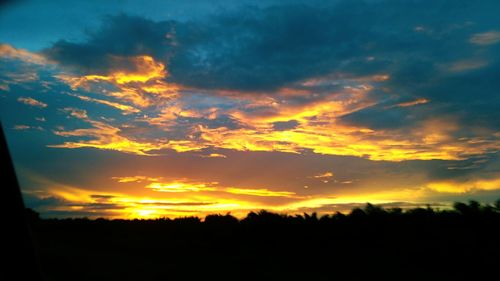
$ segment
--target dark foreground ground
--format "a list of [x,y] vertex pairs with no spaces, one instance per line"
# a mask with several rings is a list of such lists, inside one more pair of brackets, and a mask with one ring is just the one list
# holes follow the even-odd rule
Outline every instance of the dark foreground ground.
[[348,216],[340,214],[318,218],[314,215],[284,216],[266,212],[251,213],[240,222],[231,216],[208,216],[203,223],[197,218],[121,221],[75,219],[71,220],[39,220],[32,216],[32,225],[45,280],[109,280],[338,280],[500,280],[500,206],[479,206],[475,201],[468,204],[457,204],[454,211],[435,212],[431,209],[416,209],[405,212],[398,210],[386,210],[370,205],[363,209],[356,209]]

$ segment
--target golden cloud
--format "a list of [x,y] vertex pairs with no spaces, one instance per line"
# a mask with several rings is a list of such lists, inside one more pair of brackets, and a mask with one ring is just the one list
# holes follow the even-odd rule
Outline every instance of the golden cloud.
[[70,94],[70,95],[78,98],[85,101],[93,102],[106,105],[120,110],[127,114],[136,113],[141,111],[132,106],[122,104],[105,100],[93,98],[87,96],[74,94]]
[[64,110],[70,113],[71,116],[82,120],[90,124],[91,128],[71,130],[69,131],[61,130],[53,131],[56,135],[64,137],[89,137],[93,140],[73,142],[66,142],[56,145],[48,145],[48,147],[57,148],[94,148],[106,150],[111,150],[147,156],[155,155],[148,152],[163,149],[173,149],[179,151],[197,150],[204,147],[197,146],[188,141],[181,141],[157,140],[149,142],[140,141],[121,135],[121,129],[100,121],[96,121],[88,118],[86,111],[72,108],[65,108]]
[[227,158],[227,156],[222,154],[216,153],[212,153],[207,155],[202,155],[202,157],[207,158]]
[[314,175],[313,177],[318,179],[329,178],[333,177],[333,173],[331,172],[324,172],[326,173],[317,174],[319,175]]
[[273,191],[263,188],[256,189],[252,188],[221,187],[218,182],[204,182],[196,181],[184,178],[180,179],[166,180],[156,176],[156,178],[143,176],[132,176],[128,177],[112,177],[120,183],[140,182],[147,181],[151,182],[144,187],[159,192],[170,192],[175,193],[209,191],[216,191],[234,194],[246,195],[266,197],[294,197],[297,195],[293,192],[283,191]]
[[[412,128],[396,129],[372,129],[367,127],[347,125],[339,122],[341,117],[376,104],[369,94],[377,84],[390,79],[388,75],[381,74],[366,77],[340,78],[345,85],[342,90],[318,96],[308,87],[332,83],[331,77],[312,79],[302,83],[307,88],[296,90],[289,88],[278,89],[274,95],[239,95],[233,92],[223,91],[222,96],[239,105],[228,108],[209,107],[200,109],[178,98],[156,104],[160,112],[150,117],[146,115],[135,120],[147,122],[156,129],[168,132],[178,130],[180,118],[194,121],[183,126],[188,126],[188,130],[172,139],[144,139],[140,141],[123,135],[120,129],[105,123],[87,120],[94,128],[77,130],[70,132],[56,132],[61,136],[88,136],[96,138],[91,141],[67,142],[62,145],[52,146],[69,148],[88,147],[120,151],[142,155],[152,155],[150,151],[165,149],[172,149],[178,152],[194,151],[206,148],[220,148],[241,151],[275,151],[293,153],[302,153],[305,149],[320,154],[354,156],[383,161],[428,160],[436,159],[447,160],[462,160],[472,156],[500,150],[500,142],[495,134],[466,138],[457,139],[454,134],[461,129],[458,121],[435,117],[424,121]],[[143,87],[162,84],[168,73],[164,65],[147,56],[129,58],[136,67],[133,71],[115,71],[106,76],[92,75],[68,79],[74,87],[79,87],[93,81],[110,82],[122,90],[106,94],[124,101],[130,102],[140,107],[148,106],[151,101],[144,93]],[[238,124],[238,128],[219,127],[206,125],[196,119],[215,120],[220,116],[228,116]],[[80,99],[104,104],[115,107],[127,113],[137,112],[136,107],[111,102],[78,95]],[[400,103],[385,109],[389,110],[394,107],[409,107],[429,103],[428,99],[420,98],[412,101]],[[295,122],[292,127],[276,129],[275,122]],[[312,97],[308,102],[287,102],[289,98]],[[179,86],[172,86],[176,92]],[[209,157],[223,157],[215,154]]]
[[236,194],[247,195],[265,197],[295,197],[296,193],[294,192],[282,191],[273,191],[266,189],[259,189],[237,188],[225,188],[224,191],[229,193]]
[[473,191],[482,190],[500,190],[500,178],[495,178],[493,179],[482,179],[470,180],[462,182],[449,180],[450,181],[438,181],[429,183],[425,186],[431,190],[443,193],[465,193]]
[[146,187],[155,191],[162,192],[172,192],[176,193],[181,192],[189,192],[210,191],[214,191],[215,189],[214,185],[217,184],[216,182],[212,183],[202,183],[192,182],[174,181],[172,182],[164,183],[158,182],[154,182],[147,185]]
[[150,56],[143,56],[126,57],[112,56],[115,65],[133,65],[132,69],[116,69],[112,70],[106,75],[96,75],[74,76],[66,74],[57,75],[56,77],[67,84],[73,89],[82,88],[90,91],[92,85],[102,83],[110,83],[120,90],[114,91],[102,90],[103,94],[114,97],[142,108],[150,106],[153,102],[152,98],[162,98],[170,99],[176,97],[180,86],[163,81],[169,74],[164,64],[156,61]]

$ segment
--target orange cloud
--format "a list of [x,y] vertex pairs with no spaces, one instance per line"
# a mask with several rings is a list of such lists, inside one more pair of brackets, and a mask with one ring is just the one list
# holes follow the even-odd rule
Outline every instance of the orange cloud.
[[456,72],[458,72],[472,70],[478,69],[488,65],[488,62],[484,60],[475,59],[471,59],[467,60],[464,60],[458,61],[448,66],[449,71]]
[[127,114],[140,112],[141,111],[136,108],[131,106],[118,103],[100,99],[92,98],[87,96],[72,94],[70,94],[70,95],[78,98],[85,101],[93,102],[110,106],[120,110]]
[[149,142],[140,141],[121,135],[121,129],[115,127],[100,121],[96,121],[88,118],[86,111],[72,108],[65,108],[64,110],[70,113],[71,116],[78,118],[92,125],[92,128],[78,129],[69,131],[59,130],[53,132],[57,135],[65,137],[75,136],[84,137],[89,137],[93,140],[73,142],[67,142],[57,145],[48,145],[48,147],[59,148],[94,148],[108,150],[113,150],[147,156],[154,155],[148,152],[167,148],[179,151],[199,150],[204,146],[199,146],[188,141],[162,140],[157,140]]
[[492,45],[500,42],[500,32],[498,31],[489,31],[487,32],[473,34],[470,39],[469,42],[473,44],[485,46],[488,45]]
[[141,108],[149,107],[152,103],[151,99],[141,93],[140,89],[137,89],[137,87],[132,87],[120,86],[120,91],[117,91],[106,93],[110,96],[126,102],[132,103],[132,104]]
[[16,100],[19,102],[35,107],[43,108],[47,107],[47,104],[32,98],[28,97],[20,97]]
[[324,183],[328,183],[333,177],[334,176],[332,172],[326,172],[324,173],[318,174],[313,176],[312,178],[318,179],[322,181]]
[[331,172],[327,172],[313,176],[315,178],[321,179],[324,178],[329,178],[333,177],[333,173]]
[[28,63],[37,64],[47,64],[48,62],[43,56],[36,53],[30,52],[26,50],[22,49],[18,49],[8,44],[0,44],[0,57],[13,59],[17,59]]
[[0,84],[0,90],[6,91],[10,91],[10,86],[7,84]]
[[[229,149],[241,151],[276,151],[294,153],[301,153],[306,149],[321,154],[355,156],[368,158],[374,160],[394,161],[439,159],[446,160],[458,160],[465,159],[472,155],[476,155],[500,149],[500,143],[497,136],[493,133],[489,136],[477,137],[456,139],[453,134],[461,128],[456,121],[439,118],[430,119],[413,128],[406,128],[404,132],[396,130],[375,130],[367,128],[338,124],[337,117],[365,106],[354,101],[338,101],[324,100],[302,107],[277,107],[277,114],[265,117],[255,117],[240,110],[231,110],[232,117],[245,126],[237,129],[222,127],[210,128],[204,125],[191,125],[189,136],[184,135],[176,139],[164,140],[157,139],[138,141],[122,135],[119,129],[99,121],[89,120],[82,112],[72,111],[70,114],[84,119],[95,127],[90,129],[82,129],[69,132],[56,132],[61,136],[92,136],[96,139],[91,141],[69,142],[62,145],[52,146],[69,148],[88,147],[115,150],[142,155],[152,155],[147,152],[162,149],[171,149],[181,152],[198,150],[209,147]],[[184,109],[182,103],[174,102],[165,107],[158,116],[143,120],[167,130],[176,126],[178,117],[193,117],[197,118],[210,115],[212,111],[194,111]],[[275,130],[272,122],[296,120],[298,125],[285,130]],[[398,106],[411,106],[427,102],[427,100],[415,100]],[[358,91],[358,95],[364,92]]]
[[424,98],[419,98],[419,99],[412,101],[407,102],[399,103],[394,106],[398,107],[409,107],[421,104],[425,104],[429,102],[429,100]]
[[325,124],[319,125],[311,124],[301,124],[295,129],[284,131],[274,131],[266,128],[242,129],[232,130],[225,128],[212,129],[200,126],[201,137],[206,144],[216,147],[244,151],[275,151],[299,153],[304,149],[311,149],[314,153],[366,157],[373,160],[399,161],[408,160],[428,160],[432,159],[455,160],[465,159],[470,155],[476,155],[500,149],[500,143],[494,135],[489,136],[494,141],[488,141],[480,138],[475,141],[467,139],[455,139],[451,134],[458,128],[456,124],[444,122],[448,125],[444,126],[442,121],[437,119],[424,123],[423,127],[414,128],[411,133],[401,134],[397,131],[386,131],[380,130],[376,131],[360,128],[339,125],[333,120],[325,120]]
[[[332,77],[312,79],[304,82],[306,89],[295,90],[290,88],[282,88],[272,95],[239,95],[233,92],[222,95],[236,105],[228,108],[212,106],[206,108],[189,105],[179,98],[156,104],[159,111],[156,115],[139,117],[134,120],[147,122],[158,130],[181,134],[172,139],[144,139],[140,141],[123,135],[120,129],[98,121],[87,121],[95,127],[91,129],[82,129],[70,132],[56,132],[61,136],[90,136],[96,138],[91,141],[68,142],[53,147],[77,148],[82,147],[115,150],[142,155],[154,155],[150,151],[165,149],[171,149],[182,152],[199,150],[205,148],[221,148],[242,151],[275,151],[293,153],[302,153],[305,149],[320,154],[354,156],[383,161],[428,160],[434,159],[449,160],[460,160],[476,155],[499,149],[500,143],[494,134],[475,137],[457,139],[454,135],[461,128],[455,120],[430,119],[417,125],[413,128],[398,129],[373,129],[366,127],[348,125],[338,122],[339,118],[347,114],[361,110],[377,103],[369,94],[377,84],[390,79],[388,75],[381,74],[365,77],[333,77],[346,85],[336,92],[316,96],[308,87],[332,83]],[[146,56],[138,56],[132,60],[137,66],[134,72],[116,71],[106,76],[92,75],[80,77],[74,87],[78,87],[90,81],[105,81],[118,86],[123,91],[106,94],[142,107],[150,105],[150,99],[144,93],[143,87],[165,82],[158,80],[168,75],[164,65]],[[206,120],[215,120],[220,116],[228,116],[238,124],[237,128],[210,126]],[[116,107],[127,113],[136,111],[136,107],[80,96],[79,98]],[[428,99],[420,98],[413,101],[405,102],[386,108],[415,106],[428,103]],[[275,122],[293,122],[293,126],[276,129]],[[306,97],[308,102],[288,102],[288,99]],[[179,130],[180,119],[184,122],[190,118],[189,123],[183,123],[183,130]],[[217,154],[209,157],[222,157]]]
[[161,63],[155,62],[153,58],[149,56],[123,57],[114,56],[114,60],[119,64],[128,63],[133,64],[134,68],[133,70],[116,70],[106,75],[87,75],[79,77],[75,77],[64,75],[57,77],[69,84],[74,89],[87,86],[88,82],[105,81],[113,82],[117,84],[127,84],[133,82],[145,83],[150,80],[164,78],[166,74],[165,66]]
[[117,180],[117,182],[122,183],[138,182],[149,181],[157,181],[160,179],[158,178],[154,178],[143,176],[132,176],[128,177],[113,177],[111,178]]
[[16,125],[12,128],[15,130],[27,130],[32,128],[31,126],[25,125]]
[[101,91],[106,95],[111,96],[133,104],[139,107],[147,107],[153,104],[153,100],[157,98],[170,99],[176,97],[179,89],[178,85],[166,83],[164,80],[168,75],[167,69],[163,63],[157,62],[150,56],[146,56],[124,57],[114,56],[113,59],[116,65],[133,65],[132,69],[116,69],[105,75],[96,75],[74,76],[62,74],[55,76],[69,85],[73,89],[82,88],[90,91],[92,84],[109,83],[117,87],[120,90],[110,92],[106,90]]

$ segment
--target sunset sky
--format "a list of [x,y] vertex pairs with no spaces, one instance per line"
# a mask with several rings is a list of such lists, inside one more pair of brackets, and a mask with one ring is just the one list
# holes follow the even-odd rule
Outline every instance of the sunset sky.
[[477,200],[488,203],[500,198],[500,2],[495,0],[473,1],[397,1],[393,0],[337,1],[38,1],[25,0],[3,5],[0,10],[0,102],[1,118],[26,204],[47,217],[76,217],[143,218],[188,216],[230,212],[238,217],[257,209],[288,213],[345,211],[368,202],[405,208],[430,204],[441,209],[456,201]]

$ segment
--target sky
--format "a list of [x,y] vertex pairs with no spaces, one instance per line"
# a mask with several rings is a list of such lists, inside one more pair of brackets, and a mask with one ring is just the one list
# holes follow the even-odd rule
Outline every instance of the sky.
[[346,211],[369,202],[386,207],[411,208],[428,204],[437,208],[446,208],[456,201],[477,200],[485,204],[500,199],[500,2],[495,0],[473,1],[414,0],[256,1],[59,1],[22,0],[0,5],[0,115],[26,205],[40,212],[43,217],[136,218],[176,217],[229,212],[237,217],[260,209],[289,214],[306,212],[329,213]]

